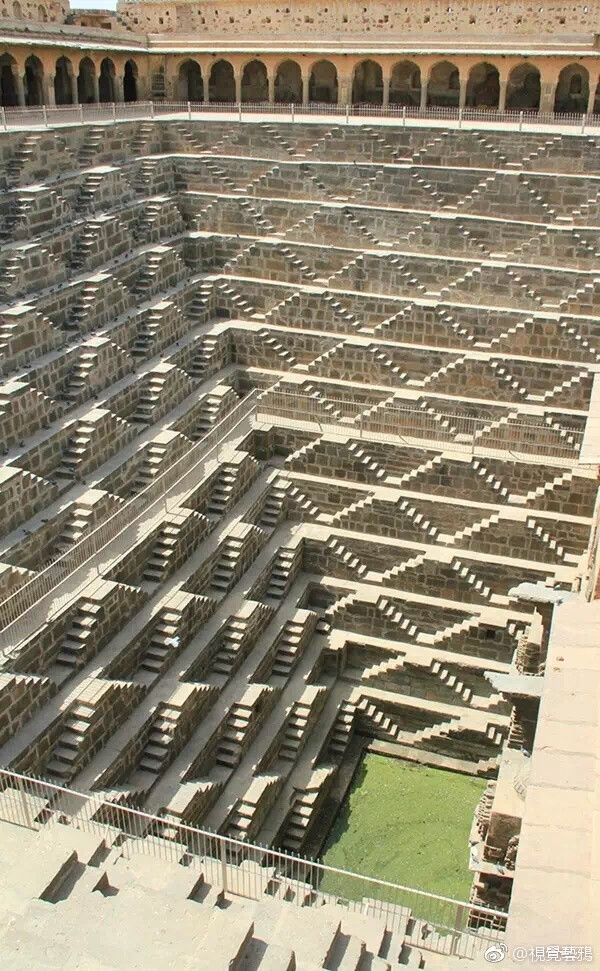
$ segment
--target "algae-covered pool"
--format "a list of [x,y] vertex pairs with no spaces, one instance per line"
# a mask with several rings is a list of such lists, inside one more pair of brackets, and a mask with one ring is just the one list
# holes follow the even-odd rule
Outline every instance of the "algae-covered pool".
[[[360,765],[325,846],[322,861],[328,865],[462,900],[468,900],[472,877],[468,867],[468,841],[474,810],[485,787],[485,780],[369,753]],[[341,876],[327,875],[320,889],[353,898],[370,895],[363,885],[358,893],[355,882]]]

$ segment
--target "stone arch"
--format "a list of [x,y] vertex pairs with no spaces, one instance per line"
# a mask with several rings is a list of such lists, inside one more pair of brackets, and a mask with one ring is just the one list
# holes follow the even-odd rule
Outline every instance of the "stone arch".
[[352,104],[365,104],[383,105],[383,72],[380,64],[374,60],[368,59],[356,65],[353,76],[352,91]]
[[421,71],[417,64],[411,61],[402,61],[395,64],[390,77],[389,98],[389,103],[407,106],[419,106],[421,97]]
[[460,95],[460,79],[458,67],[449,61],[443,61],[435,64],[429,77],[427,93],[427,105],[434,107],[458,107]]
[[17,19],[18,20],[23,19],[23,14],[21,5],[19,0],[14,0],[12,7],[12,15],[13,19]]
[[43,66],[40,60],[34,55],[30,55],[25,62],[25,74],[24,78],[25,98],[25,105],[32,106],[42,105],[44,101],[43,89],[44,73]]
[[531,63],[525,62],[513,68],[509,75],[507,86],[506,103],[506,109],[527,110],[538,110],[540,105],[541,89],[541,79],[539,70]]
[[78,94],[78,101],[83,104],[92,103],[96,102],[95,86],[96,70],[93,61],[88,57],[84,57],[80,62],[77,82]]
[[302,103],[303,91],[303,84],[300,66],[294,60],[285,60],[277,68],[274,87],[274,99],[276,103]]
[[309,82],[309,102],[332,103],[337,103],[338,99],[338,77],[337,70],[333,63],[327,60],[320,60],[312,66]]
[[209,98],[210,102],[215,102],[234,103],[236,100],[236,89],[234,69],[231,63],[221,58],[212,65],[209,80]]
[[47,22],[48,18],[46,9],[43,5],[39,5],[37,12],[39,20],[43,22]]
[[66,56],[61,56],[56,60],[54,81],[55,101],[56,105],[65,105],[73,103],[73,94],[71,80],[73,72],[71,61]]
[[499,108],[500,82],[498,69],[492,64],[488,62],[482,62],[472,67],[468,77],[466,96],[466,105],[470,107]]
[[109,58],[104,58],[101,63],[99,79],[99,101],[105,103],[110,103],[115,102],[115,69],[113,61]]
[[585,113],[587,110],[590,86],[589,72],[583,65],[576,63],[565,66],[560,72],[555,92],[554,111],[558,113]]
[[136,63],[133,59],[129,59],[125,64],[123,82],[124,102],[136,102],[138,99],[138,68]]
[[197,102],[202,102],[204,99],[204,87],[201,69],[199,64],[194,59],[189,59],[180,64],[178,75],[178,90],[179,98],[184,101]]
[[267,70],[263,62],[255,59],[247,63],[243,69],[241,81],[241,100],[245,103],[259,103],[268,102],[269,98],[269,90]]
[[18,104],[16,77],[18,73],[18,68],[15,60],[10,54],[6,53],[0,56],[0,105],[4,107],[12,107]]

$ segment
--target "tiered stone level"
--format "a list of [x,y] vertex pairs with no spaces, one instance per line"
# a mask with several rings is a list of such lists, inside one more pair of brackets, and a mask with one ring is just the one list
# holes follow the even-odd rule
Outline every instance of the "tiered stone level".
[[480,809],[476,899],[493,907],[508,903],[519,819],[493,827],[493,785],[501,765],[519,769],[533,743],[538,699],[494,687],[516,671],[543,673],[547,612],[512,592],[522,582],[578,590],[594,512],[597,476],[577,462],[600,353],[600,142],[596,138],[415,128],[153,122],[2,135],[0,350],[5,374],[0,391],[0,439],[5,447],[0,475],[0,596],[6,600],[166,471],[254,389],[260,389],[256,421],[216,450],[207,471],[127,544],[113,543],[111,566],[70,600],[55,602],[43,625],[30,630],[4,662],[0,691],[11,703],[0,725],[0,763],[236,837],[315,855],[364,748],[481,776],[493,783]]

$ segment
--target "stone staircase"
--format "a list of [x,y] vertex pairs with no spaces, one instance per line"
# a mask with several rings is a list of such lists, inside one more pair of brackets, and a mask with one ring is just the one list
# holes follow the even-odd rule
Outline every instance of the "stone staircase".
[[311,824],[314,820],[324,800],[335,775],[335,766],[324,766],[313,770],[306,784],[300,788],[295,789],[290,811],[287,816],[279,842],[284,849],[290,851],[299,851],[307,837]]
[[217,763],[230,769],[234,769],[249,746],[255,734],[268,711],[268,706],[275,699],[268,696],[273,693],[273,688],[266,685],[250,685],[239,700],[233,705],[227,716],[225,725],[216,754]]

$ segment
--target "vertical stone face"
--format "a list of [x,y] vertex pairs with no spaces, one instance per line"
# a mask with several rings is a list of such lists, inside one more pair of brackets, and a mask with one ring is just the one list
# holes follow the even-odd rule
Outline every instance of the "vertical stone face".
[[[86,126],[0,139],[8,201],[3,233],[0,343],[6,370],[0,392],[0,522],[0,637],[10,644],[0,687],[8,715],[0,724],[0,762],[87,789],[100,786],[114,800],[224,832],[239,840],[275,843],[299,853],[318,848],[365,738],[373,749],[490,780],[480,808],[474,901],[504,908],[510,895],[523,808],[514,781],[524,789],[546,659],[550,609],[535,598],[563,596],[586,582],[595,589],[597,470],[588,464],[597,360],[598,140],[595,136],[382,125],[195,122],[188,120]],[[356,80],[346,69],[337,80],[342,101]],[[470,98],[462,78],[456,98]]]

